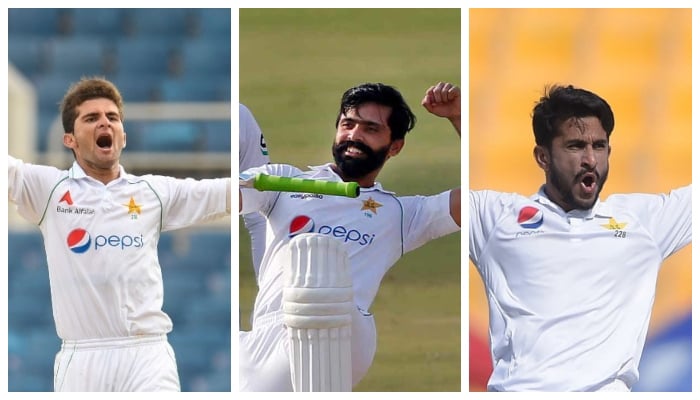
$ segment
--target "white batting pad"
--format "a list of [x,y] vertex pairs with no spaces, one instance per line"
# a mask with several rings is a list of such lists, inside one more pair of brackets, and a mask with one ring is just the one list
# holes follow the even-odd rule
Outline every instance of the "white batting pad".
[[284,272],[285,286],[283,294],[283,311],[291,346],[290,361],[294,390],[298,392],[351,391],[351,329],[353,302],[352,281],[347,253],[342,242],[331,237],[313,233],[306,233],[294,237],[289,244],[291,260],[290,269]]

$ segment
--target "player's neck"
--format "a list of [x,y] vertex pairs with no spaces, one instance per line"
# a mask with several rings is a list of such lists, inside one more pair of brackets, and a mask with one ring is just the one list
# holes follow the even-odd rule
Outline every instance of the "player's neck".
[[120,174],[120,168],[118,163],[115,164],[107,168],[101,168],[86,162],[82,162],[78,161],[78,163],[85,173],[88,176],[101,182],[106,185],[110,182],[118,178]]
[[376,177],[377,177],[381,169],[378,169],[358,178],[353,178],[346,176],[340,168],[336,165],[332,165],[332,169],[346,182],[357,182],[360,187],[367,188],[374,186]]

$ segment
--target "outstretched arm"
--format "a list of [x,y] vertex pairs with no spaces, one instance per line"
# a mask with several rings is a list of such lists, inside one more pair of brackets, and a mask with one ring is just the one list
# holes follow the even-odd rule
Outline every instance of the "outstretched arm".
[[460,88],[450,83],[440,82],[428,88],[424,97],[421,103],[430,113],[440,117],[447,118],[461,137],[461,92]]

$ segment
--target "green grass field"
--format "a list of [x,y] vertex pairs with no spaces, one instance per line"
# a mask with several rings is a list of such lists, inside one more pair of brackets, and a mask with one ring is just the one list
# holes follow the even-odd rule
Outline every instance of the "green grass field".
[[[460,9],[241,9],[239,13],[240,101],[251,109],[263,130],[273,162],[293,164],[301,168],[332,161],[330,150],[335,131],[334,123],[342,93],[349,87],[365,82],[381,82],[395,86],[402,92],[418,119],[417,127],[407,135],[406,144],[400,155],[389,160],[378,179],[384,187],[400,195],[433,194],[458,186],[460,182],[460,141],[447,121],[431,115],[419,105],[425,90],[437,81],[448,81],[460,85]],[[461,391],[460,322],[461,291],[460,234],[453,234],[430,243],[404,256],[386,275],[371,310],[375,314],[378,332],[378,348],[374,364],[356,391]],[[256,290],[250,259],[249,240],[241,219],[239,223],[239,295],[242,327],[246,330]]]

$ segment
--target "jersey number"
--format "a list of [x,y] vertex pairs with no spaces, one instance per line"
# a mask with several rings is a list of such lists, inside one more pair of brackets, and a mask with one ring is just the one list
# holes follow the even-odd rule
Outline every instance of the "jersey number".
[[615,233],[615,237],[621,238],[625,238],[626,236],[626,231],[620,230],[615,230],[614,235]]

